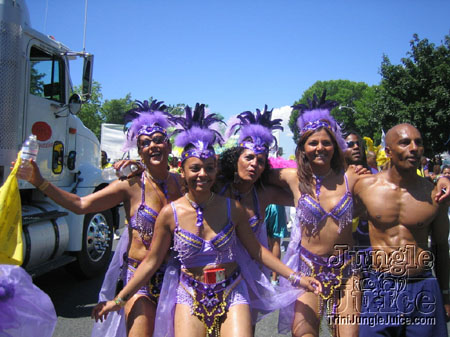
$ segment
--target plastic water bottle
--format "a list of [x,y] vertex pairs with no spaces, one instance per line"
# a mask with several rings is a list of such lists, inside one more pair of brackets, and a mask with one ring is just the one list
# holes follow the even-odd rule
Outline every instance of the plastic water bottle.
[[32,171],[31,166],[29,162],[29,159],[34,159],[32,160],[36,161],[39,149],[39,144],[38,144],[36,135],[32,134],[31,134],[23,144],[21,151],[21,156],[22,162],[21,167],[23,168],[27,168],[29,172],[27,172],[27,181],[30,177],[31,179]]
[[125,167],[122,167],[122,169],[118,170],[111,166],[102,170],[102,176],[104,180],[110,181],[114,180],[118,178],[126,177],[133,172],[137,171],[138,170],[138,166],[134,164],[132,164]]
[[130,174],[138,170],[138,166],[134,164],[130,164],[130,165],[123,167],[118,171],[116,173],[117,177],[121,178],[122,177],[126,177]]
[[111,181],[117,179],[116,172],[115,168],[111,166],[112,167],[108,167],[102,170],[102,177],[104,180]]
[[38,144],[36,135],[33,134],[32,133],[24,143],[21,150],[22,151],[21,156],[22,161],[24,161],[28,162],[30,158],[36,161],[39,149],[39,144]]

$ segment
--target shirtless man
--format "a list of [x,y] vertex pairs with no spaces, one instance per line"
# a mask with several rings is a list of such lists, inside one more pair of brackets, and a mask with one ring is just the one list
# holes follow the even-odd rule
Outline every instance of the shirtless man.
[[[450,317],[449,285],[449,248],[447,239],[449,231],[449,221],[447,215],[448,206],[436,203],[435,198],[438,191],[433,184],[416,174],[424,149],[420,132],[410,124],[400,124],[390,129],[386,135],[386,155],[391,159],[391,167],[386,171],[360,179],[355,186],[354,193],[366,207],[370,224],[369,231],[372,250],[368,255],[371,265],[361,278],[359,285],[363,293],[360,327],[360,336],[447,336],[446,317]],[[433,245],[432,252],[428,246],[428,235],[431,235]],[[431,273],[434,268],[436,279]]]

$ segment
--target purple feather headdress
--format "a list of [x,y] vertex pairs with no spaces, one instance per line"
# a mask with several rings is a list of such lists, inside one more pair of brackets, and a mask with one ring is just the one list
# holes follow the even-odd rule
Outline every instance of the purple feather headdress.
[[297,119],[297,125],[300,136],[310,130],[316,130],[320,128],[327,128],[333,132],[336,138],[338,144],[342,150],[346,150],[347,146],[341,132],[340,126],[335,119],[331,116],[330,111],[340,104],[338,102],[330,100],[325,100],[326,95],[326,91],[325,89],[320,99],[314,94],[312,102],[308,97],[308,105],[300,104],[292,106],[293,109],[299,111],[299,115]]
[[126,140],[122,150],[127,151],[135,147],[136,146],[137,138],[141,135],[145,135],[150,136],[157,132],[161,133],[167,137],[167,127],[170,127],[173,116],[166,112],[167,106],[160,102],[154,100],[150,103],[146,100],[143,102],[136,100],[133,108],[126,113],[124,117],[124,125],[125,131],[130,122],[131,124],[127,131]]
[[272,135],[272,130],[278,129],[283,130],[281,123],[281,119],[272,120],[272,110],[267,110],[267,105],[265,105],[263,112],[256,108],[256,114],[254,114],[250,111],[243,112],[237,116],[238,122],[231,125],[227,133],[230,135],[236,133],[240,130],[240,134],[237,146],[249,149],[256,154],[265,153],[267,154],[272,143],[275,141],[275,148],[277,148],[277,143],[276,138]]
[[196,157],[201,159],[205,159],[215,155],[215,153],[212,147],[216,142],[220,144],[224,141],[220,133],[216,129],[211,128],[213,124],[218,122],[225,123],[219,119],[217,114],[210,114],[205,117],[205,105],[197,103],[193,112],[189,106],[185,106],[185,117],[173,116],[173,121],[180,126],[173,132],[176,134],[175,145],[184,149],[191,143],[195,148],[184,151],[181,156],[181,160],[183,161],[190,157]]

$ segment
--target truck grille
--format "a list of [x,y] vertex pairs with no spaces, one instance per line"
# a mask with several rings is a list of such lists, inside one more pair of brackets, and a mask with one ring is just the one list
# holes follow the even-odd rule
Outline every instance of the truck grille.
[[20,93],[20,83],[21,73],[20,65],[22,56],[20,52],[22,30],[19,25],[5,22],[0,22],[0,112],[0,149],[17,150],[18,116],[18,110],[20,99],[25,99]]

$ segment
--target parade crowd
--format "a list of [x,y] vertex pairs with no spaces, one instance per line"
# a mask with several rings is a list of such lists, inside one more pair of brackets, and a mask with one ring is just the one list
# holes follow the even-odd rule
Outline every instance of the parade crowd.
[[[377,152],[364,150],[364,139],[353,130],[343,130],[329,112],[339,103],[325,99],[325,92],[320,98],[314,96],[307,105],[292,106],[300,113],[296,123],[298,135],[294,167],[272,167],[268,152],[278,147],[271,131],[282,128],[280,119],[272,119],[272,111],[267,108],[240,113],[224,134],[218,131],[222,121],[214,114],[208,114],[203,104],[185,108],[184,116],[171,116],[163,102],[136,102],[134,108],[126,113],[125,123],[130,123],[123,152],[136,148],[141,162],[121,161],[113,165],[118,169],[136,163],[140,169],[125,178],[116,180],[103,189],[83,197],[64,191],[43,179],[35,162],[18,170],[18,177],[24,178],[61,206],[78,214],[103,211],[124,203],[127,222],[108,269],[92,316],[95,320],[92,336],[254,336],[256,323],[269,313],[279,309],[278,331],[296,336],[319,336],[323,320],[332,336],[447,336],[446,323],[450,316],[449,277],[449,220],[450,168],[436,160],[423,160],[424,146],[420,131],[410,124],[398,124],[387,131],[385,138],[385,163],[381,166],[377,164]],[[287,234],[284,205],[295,209],[292,226]],[[175,145],[183,149],[178,163],[171,156],[173,135]],[[281,261],[280,239],[289,235],[289,244]],[[236,144],[221,151],[215,151],[230,138],[236,139]]]

